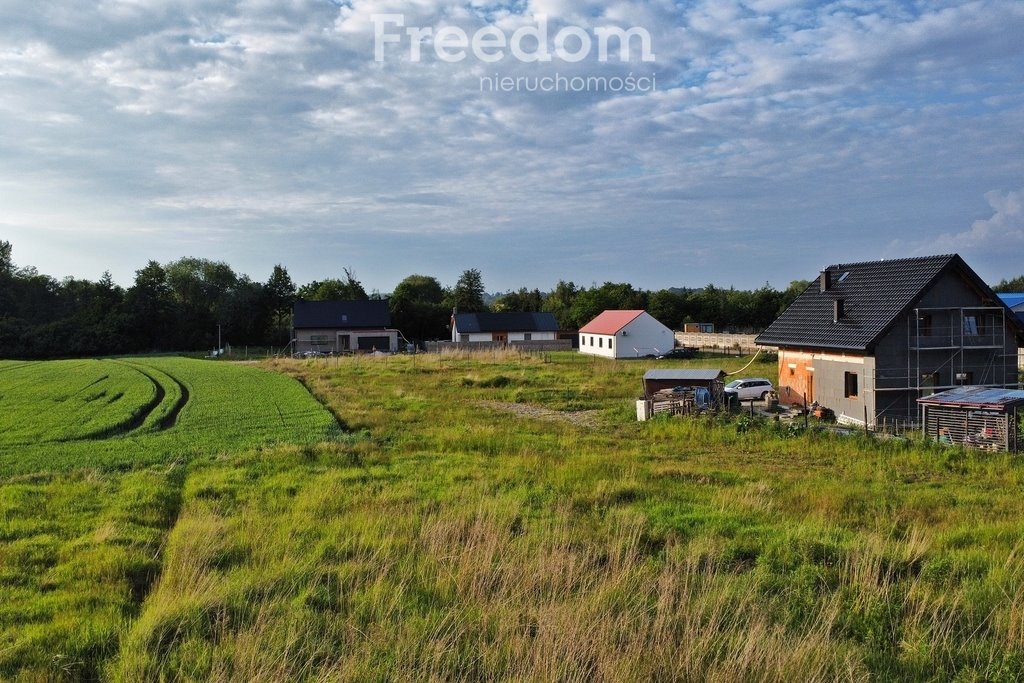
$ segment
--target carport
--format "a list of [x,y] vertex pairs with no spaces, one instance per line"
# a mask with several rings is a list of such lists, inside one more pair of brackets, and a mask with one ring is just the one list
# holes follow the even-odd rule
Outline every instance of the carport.
[[999,388],[969,386],[960,387],[918,399],[918,403],[921,407],[923,431],[927,437],[940,443],[962,445],[967,447],[998,452],[1019,452],[1022,442],[1020,419],[1021,410],[1024,405],[1024,391]]

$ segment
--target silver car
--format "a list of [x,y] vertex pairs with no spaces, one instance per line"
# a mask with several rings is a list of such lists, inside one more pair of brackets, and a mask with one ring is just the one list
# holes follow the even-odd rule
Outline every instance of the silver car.
[[734,380],[725,385],[725,390],[726,394],[733,394],[737,396],[740,401],[744,401],[754,399],[764,400],[767,394],[774,391],[774,387],[769,380],[762,378],[747,378]]

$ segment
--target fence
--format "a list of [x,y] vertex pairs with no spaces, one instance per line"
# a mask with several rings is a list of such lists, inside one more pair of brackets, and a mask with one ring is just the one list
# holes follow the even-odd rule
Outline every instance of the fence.
[[426,351],[433,353],[456,350],[462,350],[488,352],[489,351],[511,349],[526,352],[547,352],[572,350],[572,341],[565,339],[558,340],[497,342],[461,342],[439,341],[426,342]]
[[766,351],[777,351],[776,347],[760,347],[753,342],[757,335],[751,334],[709,333],[698,333],[676,332],[675,337],[679,345],[694,347],[707,350],[718,350],[726,352],[734,351],[744,354],[754,353],[759,349]]

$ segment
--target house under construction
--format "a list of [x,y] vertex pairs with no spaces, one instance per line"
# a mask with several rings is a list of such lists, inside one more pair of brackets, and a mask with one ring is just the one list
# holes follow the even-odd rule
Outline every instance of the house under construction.
[[1018,346],[1024,342],[1024,325],[957,254],[829,266],[757,340],[759,344],[779,347],[779,397],[784,404],[816,403],[832,409],[840,420],[873,426],[887,420],[918,421],[918,398],[959,386],[1014,388],[1018,385]]

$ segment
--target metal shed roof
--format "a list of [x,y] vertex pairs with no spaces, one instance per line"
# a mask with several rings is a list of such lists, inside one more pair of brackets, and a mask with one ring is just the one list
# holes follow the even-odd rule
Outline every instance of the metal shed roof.
[[996,410],[1005,410],[1024,405],[1024,391],[998,388],[971,386],[964,386],[917,399],[921,404]]
[[998,296],[1008,307],[1015,310],[1019,307],[1024,306],[1024,293],[999,293]]
[[719,379],[727,374],[721,369],[708,369],[698,368],[696,369],[656,369],[648,370],[644,376],[644,380],[689,381],[706,381]]

